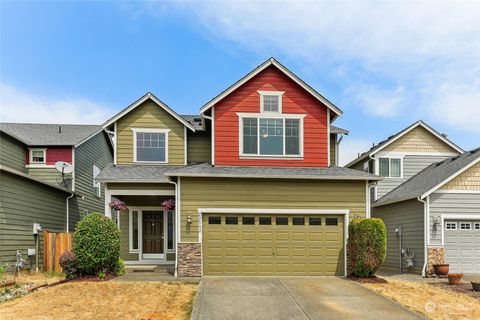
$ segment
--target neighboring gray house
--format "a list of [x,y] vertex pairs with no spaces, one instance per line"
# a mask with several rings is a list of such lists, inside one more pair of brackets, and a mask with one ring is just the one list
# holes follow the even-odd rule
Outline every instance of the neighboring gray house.
[[384,177],[384,179],[371,186],[370,191],[371,203],[380,198],[431,164],[459,154],[464,151],[452,142],[444,135],[439,133],[422,121],[418,121],[403,130],[374,146],[354,160],[347,164],[346,167],[354,169],[367,171]]
[[432,264],[441,263],[450,263],[450,272],[475,273],[480,273],[480,148],[476,149],[431,165],[372,204],[372,216],[382,218],[387,226],[388,247],[386,260],[384,264],[384,268],[399,271],[401,264],[404,271],[407,266],[408,254],[414,253],[413,264],[413,270],[424,273],[432,271]]
[[[102,212],[104,208],[104,190],[100,183],[94,181],[94,177],[109,163],[113,162],[113,148],[111,139],[101,126],[89,125],[0,123],[0,263],[14,263],[16,250],[20,250],[27,259],[27,249],[35,247],[35,239],[33,235],[33,224],[38,223],[45,229],[57,232],[72,232],[81,217],[92,211]],[[64,176],[54,168],[57,161],[64,161],[73,165],[73,172]],[[42,258],[42,251],[38,257]]]

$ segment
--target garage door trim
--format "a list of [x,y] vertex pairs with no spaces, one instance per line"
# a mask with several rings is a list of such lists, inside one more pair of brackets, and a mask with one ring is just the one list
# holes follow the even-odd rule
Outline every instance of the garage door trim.
[[441,245],[445,247],[445,220],[480,220],[480,214],[463,214],[459,215],[453,214],[441,214],[441,227],[442,225],[441,232]]
[[[226,214],[230,213],[233,214],[284,214],[293,215],[297,214],[302,215],[344,215],[344,276],[347,276],[347,258],[346,253],[347,249],[348,231],[350,209],[289,209],[281,208],[275,209],[253,208],[198,208],[198,235],[199,243],[202,244],[203,232],[203,214],[221,213]],[[203,277],[203,269],[204,265],[203,256],[203,251],[201,257],[201,266],[202,264],[201,272]]]

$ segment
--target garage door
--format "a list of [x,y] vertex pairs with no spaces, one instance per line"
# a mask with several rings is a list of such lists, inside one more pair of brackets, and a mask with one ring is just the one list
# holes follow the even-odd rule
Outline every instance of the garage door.
[[343,216],[333,215],[297,215],[293,216],[281,215],[251,215],[203,214],[203,233],[202,246],[204,275],[211,275],[344,275],[344,227]]
[[445,228],[444,232],[445,240],[445,262],[450,264],[450,272],[473,273],[480,273],[480,220],[471,221],[459,220],[461,221],[451,220],[445,220]]

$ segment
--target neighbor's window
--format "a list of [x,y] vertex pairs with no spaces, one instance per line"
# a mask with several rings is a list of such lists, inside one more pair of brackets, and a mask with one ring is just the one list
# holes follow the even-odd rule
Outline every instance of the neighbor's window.
[[35,164],[45,164],[46,162],[46,149],[30,149],[30,163]]
[[164,163],[168,162],[168,130],[160,129],[132,129],[134,132],[134,161],[139,162],[157,162]]
[[379,158],[379,172],[380,176],[393,178],[397,178],[401,177],[401,162],[402,162],[400,158]]
[[242,118],[243,140],[243,148],[242,155],[277,156],[301,156],[302,152],[301,147],[301,136],[302,120],[298,118],[286,118],[248,117]]
[[93,184],[93,195],[97,197],[101,197],[101,183],[95,180],[95,179],[100,173],[100,168],[96,167],[98,166],[93,165],[93,172],[92,176]]
[[132,211],[131,214],[131,229],[130,227],[131,233],[131,250],[138,250],[138,220],[139,214],[138,216],[138,211]]

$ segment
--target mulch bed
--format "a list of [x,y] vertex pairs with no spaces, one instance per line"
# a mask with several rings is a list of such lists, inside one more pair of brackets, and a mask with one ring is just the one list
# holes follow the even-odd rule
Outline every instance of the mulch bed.
[[362,283],[371,283],[382,284],[387,283],[387,280],[375,276],[371,277],[362,278],[353,276],[354,275],[351,275],[347,277],[347,278],[353,281],[359,282]]
[[461,293],[467,294],[472,297],[479,299],[480,299],[480,292],[477,292],[473,291],[471,283],[463,283],[463,282],[457,285],[451,285],[447,282],[430,282],[427,284],[440,287],[442,288],[454,291]]

